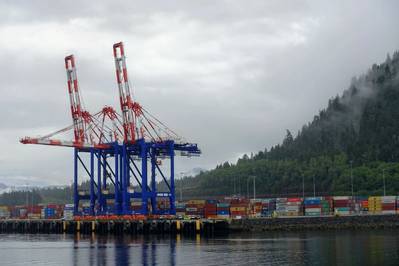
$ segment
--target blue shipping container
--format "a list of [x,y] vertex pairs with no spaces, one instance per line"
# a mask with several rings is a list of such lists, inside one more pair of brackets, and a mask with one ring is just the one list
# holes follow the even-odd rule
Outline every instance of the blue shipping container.
[[304,203],[306,205],[318,205],[322,202],[319,200],[305,200]]

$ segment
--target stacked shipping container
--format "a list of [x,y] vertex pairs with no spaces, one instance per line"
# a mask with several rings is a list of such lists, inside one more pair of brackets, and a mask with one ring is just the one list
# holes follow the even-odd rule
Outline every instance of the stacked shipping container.
[[217,203],[217,218],[222,218],[222,219],[231,217],[230,216],[230,203]]
[[286,205],[286,211],[285,215],[288,216],[299,216],[303,214],[302,209],[302,199],[300,198],[287,198]]
[[381,197],[377,197],[376,196],[372,197],[369,197],[368,202],[368,210],[370,214],[380,214],[382,211],[381,201]]
[[238,198],[240,199],[232,199],[230,203],[230,214],[232,218],[242,218],[247,216],[250,211],[249,204],[250,204],[248,200],[246,199]]
[[304,203],[305,212],[305,216],[320,216],[322,212],[322,207],[321,202],[322,198],[320,197],[311,197],[309,198],[305,198]]
[[9,218],[10,216],[10,212],[7,206],[0,206],[0,219],[2,219]]
[[251,199],[250,202],[250,216],[255,217],[261,217],[262,209],[262,201],[259,199]]
[[176,215],[181,217],[185,216],[186,210],[186,203],[182,202],[179,202],[175,204],[176,211]]
[[206,201],[204,200],[189,200],[186,204],[186,215],[194,218],[199,217],[204,217],[204,209]]
[[261,200],[262,204],[261,217],[268,217],[272,216],[273,213],[276,209],[276,200],[274,199],[263,199]]
[[217,201],[215,200],[207,200],[204,206],[204,217],[208,219],[213,219],[217,217]]
[[394,196],[385,196],[381,197],[381,206],[382,214],[395,214],[396,212],[396,197]]
[[63,219],[66,220],[73,220],[74,212],[74,205],[72,204],[65,204],[63,212]]
[[347,196],[337,196],[333,197],[334,210],[334,214],[341,215],[350,215],[351,213],[352,200],[351,197]]
[[284,216],[286,215],[287,199],[288,198],[276,198],[276,214],[280,216]]
[[321,214],[324,215],[331,215],[333,211],[332,212],[333,202],[333,198],[331,197],[323,197],[320,202],[321,204]]

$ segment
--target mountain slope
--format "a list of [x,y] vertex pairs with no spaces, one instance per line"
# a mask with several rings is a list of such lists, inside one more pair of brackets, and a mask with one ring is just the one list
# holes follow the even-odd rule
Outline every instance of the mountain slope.
[[195,177],[184,181],[187,188],[184,192],[186,196],[196,196],[227,195],[237,193],[245,194],[254,176],[256,181],[258,194],[275,195],[302,194],[302,180],[304,181],[306,194],[313,194],[313,181],[314,179],[316,194],[346,194],[351,190],[350,180],[351,164],[354,178],[354,189],[356,193],[371,194],[380,192],[382,188],[382,172],[384,168],[387,182],[388,191],[395,194],[399,187],[399,52],[395,52],[392,58],[388,55],[386,61],[380,65],[374,64],[367,74],[353,79],[348,89],[344,91],[342,95],[329,100],[327,107],[319,112],[310,123],[305,125],[294,138],[289,130],[282,143],[275,146],[268,151],[261,151],[250,158],[246,155],[233,165],[226,163],[217,167],[213,170],[200,174]]

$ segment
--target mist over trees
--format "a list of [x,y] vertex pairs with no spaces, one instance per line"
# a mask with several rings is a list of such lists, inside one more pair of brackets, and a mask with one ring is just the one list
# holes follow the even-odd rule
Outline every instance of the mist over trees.
[[313,120],[304,126],[295,136],[288,130],[281,144],[273,146],[270,150],[266,149],[250,156],[246,154],[239,159],[236,164],[226,163],[219,165],[213,170],[201,174],[190,181],[197,185],[187,190],[185,194],[195,196],[222,195],[239,194],[245,195],[248,190],[252,193],[252,181],[255,177],[257,194],[266,195],[302,195],[304,183],[305,195],[313,195],[314,190],[313,183],[314,179],[316,195],[330,194],[339,195],[352,193],[350,179],[352,169],[355,194],[360,195],[382,194],[383,185],[383,170],[386,180],[387,193],[396,195],[399,189],[399,52],[395,52],[392,57],[388,55],[384,63],[378,65],[374,64],[367,73],[359,77],[353,78],[349,87],[342,95],[334,97],[328,101],[327,107],[314,116]]

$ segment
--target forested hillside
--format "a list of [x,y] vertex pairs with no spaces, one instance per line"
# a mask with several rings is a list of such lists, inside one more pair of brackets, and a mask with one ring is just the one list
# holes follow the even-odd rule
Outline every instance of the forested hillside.
[[253,155],[245,155],[234,164],[226,163],[218,166],[213,170],[199,174],[194,178],[186,179],[183,186],[185,195],[197,196],[242,194],[246,194],[248,184],[252,194],[252,177],[256,180],[257,194],[272,195],[302,194],[302,185],[304,181],[306,194],[313,194],[314,189],[319,194],[348,194],[351,189],[350,177],[352,168],[355,194],[374,194],[381,193],[383,186],[383,170],[386,178],[387,191],[392,194],[397,194],[399,187],[399,52],[395,52],[392,57],[388,55],[385,62],[379,65],[374,64],[366,74],[353,79],[348,89],[340,95],[329,100],[327,107],[319,112],[310,123],[306,124],[295,136],[288,130],[286,135],[282,142],[268,150],[261,151]]

